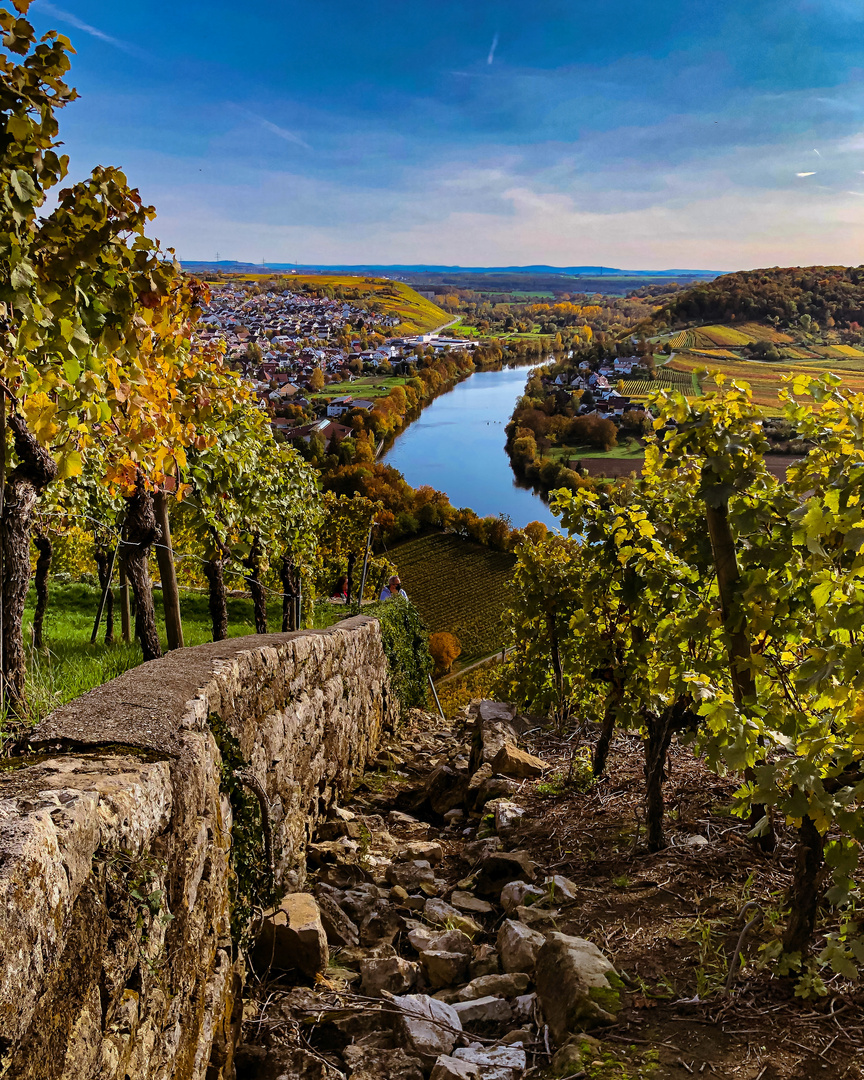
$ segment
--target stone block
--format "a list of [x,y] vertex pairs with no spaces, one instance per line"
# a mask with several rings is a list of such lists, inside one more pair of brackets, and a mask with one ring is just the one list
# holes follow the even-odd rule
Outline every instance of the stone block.
[[502,966],[506,973],[519,972],[530,973],[534,971],[537,955],[545,943],[544,936],[521,923],[511,920],[505,920],[499,930],[496,943]]
[[284,897],[279,907],[265,913],[262,929],[255,946],[254,955],[256,964],[284,971],[295,969],[310,977],[326,971],[329,955],[326,933],[323,926],[317,901],[311,894],[295,893]]
[[562,1044],[571,1035],[601,1023],[612,1022],[621,1007],[620,990],[623,984],[611,963],[593,943],[581,938],[554,932],[548,934],[536,957],[535,981],[539,1000],[545,1017],[557,1043]]

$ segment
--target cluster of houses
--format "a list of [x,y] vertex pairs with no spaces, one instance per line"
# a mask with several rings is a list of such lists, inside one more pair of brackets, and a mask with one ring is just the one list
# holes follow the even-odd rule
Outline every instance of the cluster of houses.
[[[435,332],[401,337],[386,337],[399,323],[399,317],[366,310],[344,300],[308,296],[288,290],[260,292],[239,283],[215,285],[199,324],[199,336],[203,341],[224,340],[229,361],[251,381],[263,406],[275,414],[285,405],[296,404],[308,413],[311,409],[309,391],[313,374],[318,370],[331,381],[351,381],[359,363],[363,370],[377,370],[385,361],[409,371],[420,348],[441,351],[475,348],[480,342],[438,336]],[[274,428],[290,437],[299,436],[308,440],[316,433],[321,435],[327,445],[334,436],[343,437],[348,430],[335,422],[353,409],[371,409],[373,401],[344,395],[328,401],[324,419],[297,427],[296,421],[275,415]],[[374,335],[376,344],[368,346],[368,335]]]
[[633,375],[643,371],[641,357],[629,356],[595,362],[584,360],[580,362],[575,373],[559,374],[550,385],[569,391],[590,391],[592,400],[579,406],[579,415],[623,416],[629,410],[640,410],[644,408],[643,404],[633,402],[631,398],[619,392],[612,384],[626,375]]

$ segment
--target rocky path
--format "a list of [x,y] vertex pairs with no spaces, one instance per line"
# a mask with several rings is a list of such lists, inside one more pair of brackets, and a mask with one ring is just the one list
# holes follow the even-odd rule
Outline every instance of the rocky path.
[[[734,782],[716,779],[683,747],[670,753],[670,847],[653,856],[640,847],[638,822],[643,786],[639,740],[617,738],[613,777],[593,784],[577,739],[552,736],[505,704],[480,701],[448,723],[417,710],[383,749],[344,807],[333,808],[308,848],[307,892],[288,896],[266,924],[250,960],[242,1042],[236,1060],[238,1080],[678,1080],[694,1075],[742,1080],[862,1079],[858,1000],[832,988],[833,1000],[815,1007],[749,964],[732,999],[723,995],[727,958],[739,934],[738,912],[744,895],[768,905],[788,879],[791,849],[756,865],[742,824],[730,823],[727,808]],[[846,1026],[837,1030],[836,1008],[846,1009]]]
[[309,849],[308,893],[290,895],[267,924],[250,961],[258,981],[256,1000],[247,1002],[245,1039],[237,1055],[238,1079],[252,1080],[350,1078],[354,1080],[517,1080],[529,1073],[576,1078],[593,1059],[598,1042],[583,1033],[614,1020],[620,1005],[620,980],[608,959],[588,940],[553,929],[566,905],[576,900],[576,886],[564,876],[544,871],[526,850],[507,840],[525,814],[519,795],[548,769],[544,761],[518,748],[520,729],[527,725],[510,706],[484,701],[457,720],[456,729],[420,712],[378,758],[387,792],[363,791],[345,808],[334,808]]

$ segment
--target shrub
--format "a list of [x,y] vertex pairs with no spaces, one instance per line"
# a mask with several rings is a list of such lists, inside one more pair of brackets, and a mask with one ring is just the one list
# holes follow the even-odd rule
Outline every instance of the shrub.
[[429,650],[438,670],[442,672],[449,672],[453,663],[462,652],[461,642],[455,636],[446,632],[438,632],[432,634],[429,639]]
[[428,631],[423,623],[417,610],[409,600],[397,597],[365,609],[363,614],[369,614],[378,619],[381,629],[382,643],[388,664],[391,686],[403,709],[425,705],[428,677],[432,670],[433,663],[428,644]]

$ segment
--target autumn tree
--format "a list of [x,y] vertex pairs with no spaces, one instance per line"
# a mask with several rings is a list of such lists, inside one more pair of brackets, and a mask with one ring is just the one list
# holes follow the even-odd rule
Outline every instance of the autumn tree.
[[429,649],[438,670],[443,673],[449,672],[454,661],[458,658],[462,651],[461,644],[456,636],[447,632],[437,632],[430,635],[429,642]]
[[29,0],[15,0],[19,14],[0,7],[0,21],[8,54],[0,56],[0,122],[6,135],[0,145],[0,314],[0,378],[3,392],[2,433],[4,488],[1,515],[3,684],[16,707],[22,707],[24,680],[22,614],[30,575],[29,552],[31,517],[38,496],[55,479],[77,475],[87,448],[96,444],[105,452],[106,480],[128,497],[126,524],[127,563],[139,610],[139,634],[146,659],[160,654],[145,559],[157,536],[152,517],[152,491],[185,464],[185,448],[196,439],[209,439],[201,428],[238,386],[215,354],[192,350],[191,339],[199,294],[144,230],[154,215],[117,169],[97,167],[89,178],[59,192],[54,210],[42,217],[48,193],[65,178],[69,159],[59,156],[57,111],[75,99],[75,93],[64,81],[71,49],[68,40],[52,31],[39,40],[25,17]]

